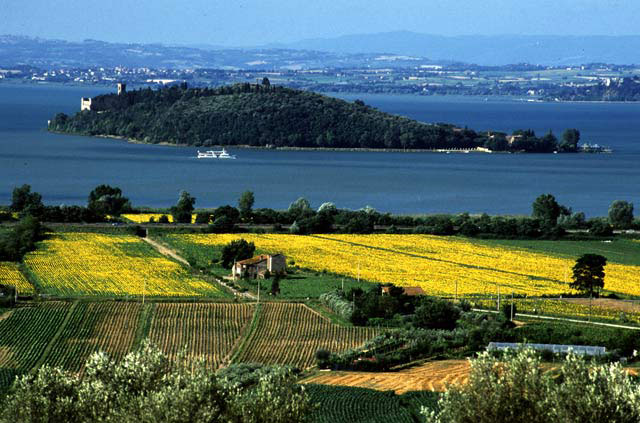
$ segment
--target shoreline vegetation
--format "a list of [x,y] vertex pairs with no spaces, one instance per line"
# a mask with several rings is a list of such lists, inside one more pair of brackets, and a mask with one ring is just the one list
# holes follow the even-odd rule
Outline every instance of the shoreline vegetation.
[[560,140],[551,132],[539,137],[531,130],[518,130],[509,135],[501,132],[480,132],[444,123],[423,123],[411,119],[382,112],[357,99],[353,103],[311,92],[270,85],[265,77],[262,84],[238,84],[211,89],[189,88],[184,84],[154,90],[146,89],[103,95],[88,100],[90,109],[81,111],[72,116],[60,113],[47,124],[50,132],[116,138],[135,143],[200,147],[205,148],[220,145],[228,147],[292,150],[421,152],[496,152],[559,153],[579,151],[580,132],[576,129],[567,129]]

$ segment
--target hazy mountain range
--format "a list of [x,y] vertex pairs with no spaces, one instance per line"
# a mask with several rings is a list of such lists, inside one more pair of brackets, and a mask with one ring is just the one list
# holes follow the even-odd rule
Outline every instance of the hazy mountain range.
[[157,44],[126,44],[89,40],[73,42],[7,35],[0,37],[0,66],[21,65],[44,67],[68,66],[73,67],[106,66],[185,68],[255,69],[303,69],[365,67],[402,67],[438,63],[462,62],[489,66],[523,63],[560,66],[592,63],[629,64],[640,64],[640,36],[462,36],[450,37],[404,32],[351,35],[327,39],[312,39],[286,44],[274,44],[254,47],[228,48],[200,44],[196,46],[176,46]]

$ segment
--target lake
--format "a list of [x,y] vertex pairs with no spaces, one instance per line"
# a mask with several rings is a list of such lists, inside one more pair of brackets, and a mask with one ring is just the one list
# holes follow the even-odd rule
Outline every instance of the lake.
[[637,200],[640,183],[640,104],[598,103],[537,103],[507,99],[373,95],[340,95],[347,100],[360,99],[381,110],[427,122],[448,122],[478,130],[492,129],[506,131],[530,128],[541,134],[551,129],[559,136],[565,128],[579,128],[584,141],[607,145],[614,149],[614,154],[462,154],[246,150],[232,149],[239,159],[230,161],[196,160],[196,148],[131,144],[118,140],[51,134],[46,131],[46,122],[58,112],[73,113],[79,109],[80,98],[110,91],[104,87],[79,87],[0,84],[0,203],[9,204],[13,187],[26,183],[42,195],[47,204],[84,204],[91,189],[102,183],[118,186],[138,206],[168,207],[176,203],[180,190],[187,190],[197,198],[196,207],[212,207],[235,203],[244,190],[255,192],[256,207],[285,208],[302,195],[316,207],[328,200],[340,207],[357,208],[369,205],[379,210],[405,214],[446,212],[451,213],[530,214],[532,200],[541,193],[553,193],[561,203],[590,216],[603,216],[614,199]]

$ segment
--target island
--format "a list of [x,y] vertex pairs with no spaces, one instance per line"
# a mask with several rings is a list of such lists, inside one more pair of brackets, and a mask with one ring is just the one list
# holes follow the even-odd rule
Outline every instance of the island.
[[90,99],[82,99],[81,110],[72,117],[59,112],[48,124],[48,131],[81,135],[123,138],[135,142],[189,146],[210,146],[217,145],[274,148],[342,149],[397,150],[533,152],[537,153],[578,152],[579,130],[567,129],[560,140],[551,132],[539,137],[531,130],[519,130],[509,135],[499,132],[480,132],[444,123],[423,123],[411,119],[382,112],[358,100],[350,102],[312,92],[272,85],[265,77],[260,84],[243,83],[212,88],[190,88],[184,83],[153,90],[149,88],[127,91],[125,84],[119,84],[118,93],[101,95]]

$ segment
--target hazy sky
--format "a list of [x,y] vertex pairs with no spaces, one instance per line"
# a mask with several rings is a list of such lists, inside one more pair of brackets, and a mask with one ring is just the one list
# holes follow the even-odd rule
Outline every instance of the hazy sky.
[[383,32],[402,30],[442,35],[482,34],[636,35],[640,34],[640,0],[305,0],[101,0],[0,0],[0,33],[75,40],[90,38],[115,42],[150,42],[236,46],[257,45],[274,42],[288,42],[308,38],[325,38],[348,34]]

